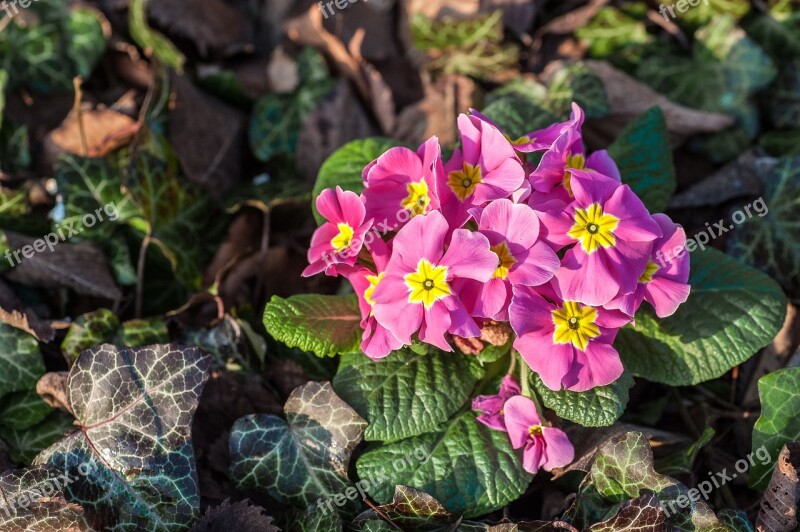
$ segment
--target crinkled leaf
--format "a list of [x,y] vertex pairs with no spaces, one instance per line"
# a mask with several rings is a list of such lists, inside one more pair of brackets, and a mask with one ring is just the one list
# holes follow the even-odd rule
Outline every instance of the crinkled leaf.
[[798,286],[800,275],[800,157],[779,159],[774,167],[766,177],[766,189],[762,200],[769,213],[763,208],[745,221],[734,234],[730,242],[730,248],[733,255],[769,274],[788,289]]
[[471,517],[497,510],[524,494],[532,476],[523,470],[521,461],[511,446],[505,433],[493,430],[476,421],[474,413],[468,411],[458,415],[443,425],[440,430],[388,444],[368,451],[359,457],[357,464],[359,478],[369,482],[368,494],[375,500],[384,504],[390,502],[395,485],[410,486],[430,494],[452,513]]
[[5,531],[50,532],[57,530],[63,532],[78,532],[91,530],[84,520],[84,511],[79,505],[67,502],[64,498],[62,489],[70,480],[45,467],[33,467],[20,470],[11,470],[0,475],[0,526]]
[[[284,407],[286,420],[273,415],[258,414],[246,416],[237,420],[232,428],[229,445],[231,458],[230,475],[239,489],[264,490],[278,500],[300,507],[306,507],[317,503],[318,499],[327,500],[349,489],[356,491],[348,477],[349,457],[362,438],[366,423],[358,414],[336,395],[329,383],[310,382],[293,390]],[[352,513],[359,505],[349,498],[344,507],[336,508]]]
[[608,148],[609,154],[615,161],[619,168],[624,183],[629,185],[642,200],[651,212],[659,212],[664,211],[676,188],[675,170],[669,145],[669,135],[663,113],[659,107],[653,107],[639,117],[622,132]]
[[566,390],[554,391],[547,388],[536,373],[532,373],[532,383],[543,402],[545,407],[554,410],[559,417],[566,419],[587,427],[611,426],[623,413],[627,404],[629,391],[634,384],[633,378],[626,372],[615,382],[606,386],[596,387],[585,392],[573,392]]
[[360,325],[361,318],[356,295],[342,296],[304,294],[292,296],[286,299],[274,295],[266,307],[264,313],[264,324],[267,332],[277,340],[289,346],[312,352],[318,356],[323,357],[355,352],[359,350],[362,332]]
[[272,523],[273,518],[264,514],[264,509],[258,506],[251,505],[247,500],[232,503],[227,499],[219,505],[208,508],[203,516],[193,525],[190,532],[225,532],[233,530],[239,531],[280,532],[279,528]]
[[343,356],[337,375],[332,382],[336,392],[364,418],[370,423],[365,434],[365,440],[393,441],[433,431],[464,406],[482,373],[479,362],[473,357],[439,351],[423,355],[403,350],[381,360],[373,361],[361,353]]
[[106,344],[83,352],[71,369],[67,383],[67,391],[79,428],[42,452],[35,460],[35,464],[44,464],[77,479],[64,490],[68,500],[79,503],[93,518],[116,530],[186,530],[199,513],[199,494],[191,436],[191,421],[207,376],[210,358],[196,348],[162,345],[140,348],[120,348]]
[[748,359],[761,348],[770,343],[782,326],[785,315],[786,299],[779,286],[767,276],[710,247],[704,251],[696,251],[691,255],[690,296],[674,315],[665,319],[657,319],[648,308],[637,313],[635,326],[626,327],[621,330],[614,344],[619,352],[628,371],[652,381],[678,386],[690,385],[716,378]]
[[[765,375],[758,380],[759,395],[762,408],[761,414],[753,429],[752,447],[754,455],[757,451],[761,455],[753,457],[754,462],[749,472],[750,486],[763,491],[768,484],[778,456],[784,444],[800,440],[800,418],[797,414],[800,410],[800,367],[790,367]],[[764,451],[768,454],[768,459],[763,459]]]
[[[322,165],[311,195],[314,199],[325,189],[338,187],[360,194],[363,190],[362,172],[368,164],[376,159],[390,148],[403,145],[397,141],[385,138],[374,137],[351,141],[333,153]],[[323,219],[316,209],[315,200],[312,200],[313,215],[319,224],[324,223]]]

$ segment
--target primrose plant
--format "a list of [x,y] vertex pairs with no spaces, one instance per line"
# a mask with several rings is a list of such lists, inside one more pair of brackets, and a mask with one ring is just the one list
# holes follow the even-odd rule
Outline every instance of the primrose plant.
[[551,391],[584,392],[613,383],[623,375],[623,363],[613,344],[619,330],[632,322],[639,306],[646,300],[659,318],[670,316],[689,297],[689,255],[685,253],[665,264],[655,258],[658,252],[686,244],[684,230],[663,214],[651,214],[636,193],[622,181],[617,165],[605,150],[587,153],[582,140],[583,110],[573,103],[571,118],[513,140],[477,111],[457,118],[461,144],[445,162],[437,137],[429,138],[417,151],[401,146],[391,147],[363,168],[361,194],[338,186],[322,190],[315,203],[323,222],[313,236],[304,275],[344,276],[351,284],[360,308],[361,350],[375,362],[417,342],[450,352],[465,339],[481,338],[489,327],[510,329],[513,348],[509,374],[502,379],[497,394],[475,396],[472,405],[481,423],[508,434],[512,447],[523,448],[523,466],[529,473],[566,466],[575,456],[568,438],[545,417],[540,398],[529,382],[536,377]]

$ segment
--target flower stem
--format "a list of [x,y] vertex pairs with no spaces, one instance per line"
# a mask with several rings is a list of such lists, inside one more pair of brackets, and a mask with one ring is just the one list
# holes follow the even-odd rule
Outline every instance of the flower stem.
[[534,403],[538,414],[544,426],[551,426],[544,416],[544,409],[541,401],[538,395],[530,385],[530,376],[531,370],[527,363],[523,359],[520,363],[520,375],[522,395],[531,399]]

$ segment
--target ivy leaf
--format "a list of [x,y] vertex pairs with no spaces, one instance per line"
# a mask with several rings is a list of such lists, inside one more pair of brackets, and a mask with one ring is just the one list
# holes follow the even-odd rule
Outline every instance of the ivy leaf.
[[618,166],[624,183],[629,185],[651,212],[663,212],[677,187],[671,151],[669,147],[669,135],[663,113],[659,107],[653,107],[640,116],[623,131],[608,148],[609,155],[614,159]]
[[781,158],[765,178],[766,188],[762,202],[769,208],[746,220],[734,234],[730,242],[730,249],[732,254],[746,263],[760,269],[779,281],[783,286],[790,290],[797,287],[800,279],[800,198],[800,157]]
[[[615,514],[620,504],[652,492],[665,512],[670,528],[681,530],[702,530],[706,532],[725,532],[725,528],[705,503],[689,496],[687,487],[674,479],[656,472],[653,466],[653,454],[646,437],[641,432],[628,432],[613,437],[600,446],[592,464],[590,472],[581,485],[576,501],[569,513],[575,518],[586,526],[603,519],[610,513]],[[712,490],[711,481],[706,481]]]
[[511,138],[515,139],[558,121],[557,117],[539,103],[538,99],[546,88],[537,83],[524,80],[512,82],[491,94],[487,100],[489,103],[482,109],[482,113],[494,123]]
[[573,392],[566,390],[554,391],[547,388],[536,373],[531,372],[532,378],[532,383],[546,407],[556,412],[559,417],[566,419],[587,427],[599,427],[612,425],[623,413],[628,402],[629,390],[634,384],[634,380],[629,373],[625,372],[618,380],[609,385],[594,388],[585,392]]
[[[765,375],[758,380],[759,397],[762,408],[761,414],[754,427],[752,440],[753,452],[753,462],[749,474],[751,487],[762,491],[766,489],[779,454],[784,444],[800,440],[800,418],[797,414],[800,409],[800,367],[790,367]],[[767,457],[763,458],[764,451],[766,451]]]
[[404,349],[378,361],[373,361],[360,352],[343,357],[337,374],[332,383],[337,393],[363,417],[370,423],[365,434],[365,440],[393,441],[433,431],[463,407],[483,372],[478,361],[473,357],[438,351],[432,354],[418,354]]
[[32,388],[30,389],[6,395],[0,401],[0,425],[14,429],[23,430],[40,422],[54,409],[44,402],[35,390]]
[[565,117],[570,115],[572,101],[582,106],[587,118],[597,118],[605,116],[610,111],[610,107],[603,83],[598,76],[582,63],[577,63],[558,70],[554,75],[548,86],[547,109],[557,117]]
[[296,532],[343,532],[343,522],[341,517],[336,512],[326,512],[320,511],[316,506],[312,506],[301,512],[290,508],[277,516],[277,521],[282,530]]
[[667,475],[682,474],[691,474],[694,463],[700,451],[704,447],[709,443],[715,434],[714,428],[706,427],[697,441],[685,448],[656,461],[656,469],[660,472]]
[[185,530],[199,514],[199,495],[190,428],[193,415],[206,380],[210,359],[198,349],[171,345],[159,345],[142,348],[120,348],[105,344],[83,352],[70,371],[67,382],[67,392],[79,428],[45,450],[36,458],[35,465],[45,464],[76,480],[64,490],[68,500],[79,503],[95,520],[114,530]]
[[338,354],[351,353],[359,350],[362,332],[360,324],[361,318],[356,295],[339,296],[304,294],[292,296],[286,299],[275,295],[266,306],[264,313],[264,324],[267,331],[274,338],[290,347],[297,347],[305,351],[310,351],[320,357],[334,356]]
[[46,372],[39,348],[38,343],[34,337],[5,323],[0,323],[0,397],[12,392],[22,391],[34,389],[37,381]]
[[312,208],[314,216],[319,225],[325,221],[318,212],[316,208],[315,200],[324,189],[338,187],[360,194],[363,190],[362,172],[367,165],[391,148],[403,145],[402,143],[387,138],[373,137],[349,142],[332,154],[322,165],[312,192]]
[[780,71],[776,81],[765,102],[771,122],[777,129],[793,129],[800,128],[800,61],[796,60],[784,66]]
[[2,438],[8,445],[10,449],[10,456],[15,463],[30,464],[39,453],[60,439],[67,432],[74,429],[73,418],[60,410],[54,410],[41,421],[35,425],[21,429],[10,427],[3,431]]
[[370,486],[367,490],[371,497],[383,505],[391,501],[395,485],[410,486],[429,494],[441,503],[451,513],[472,517],[485,514],[503,507],[524,493],[532,477],[523,468],[505,433],[493,430],[476,421],[474,413],[468,411],[454,417],[437,431],[395,442],[365,452],[357,461],[358,477]]
[[621,356],[627,370],[646,379],[675,386],[692,385],[719,377],[732,368],[744,362],[773,339],[783,324],[786,310],[786,299],[780,287],[769,277],[712,248],[693,253],[691,260],[691,293],[686,303],[680,306],[673,316],[659,321],[648,308],[637,313],[635,327],[626,327],[621,330],[614,344]]
[[[348,468],[351,452],[361,441],[366,423],[358,414],[336,395],[329,383],[310,382],[293,390],[284,407],[285,420],[273,415],[258,414],[246,416],[237,420],[232,427],[229,446],[231,459],[230,475],[239,489],[264,490],[280,501],[304,508],[317,503],[319,499],[326,501],[340,494],[358,493],[348,478]],[[358,507],[358,503],[348,496],[343,511],[352,512]]]
[[84,511],[79,505],[67,502],[64,498],[62,487],[66,484],[68,479],[45,467],[32,467],[24,469],[7,471],[0,476],[0,496],[3,502],[0,506],[0,528],[7,531],[50,532],[57,530],[70,532],[91,531],[84,519]]
[[396,525],[404,529],[430,528],[439,525],[446,525],[456,518],[442,506],[436,499],[424,492],[408,486],[397,485],[391,503],[380,506],[375,510],[370,509],[364,512],[357,517],[353,524],[357,526],[361,525],[362,529],[365,522],[387,518]]
[[593,525],[587,529],[593,532],[646,531],[658,532],[667,529],[667,523],[666,514],[659,504],[658,500],[654,494],[646,493],[636,499],[625,502],[614,516],[602,522]]

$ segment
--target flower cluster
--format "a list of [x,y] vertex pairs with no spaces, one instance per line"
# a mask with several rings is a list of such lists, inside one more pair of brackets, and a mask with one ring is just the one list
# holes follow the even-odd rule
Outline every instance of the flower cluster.
[[575,103],[569,120],[512,140],[480,113],[459,116],[460,146],[445,163],[437,137],[430,138],[416,151],[402,147],[391,148],[363,169],[364,193],[327,189],[317,199],[317,209],[327,221],[315,232],[309,252],[310,265],[303,274],[345,275],[358,296],[362,315],[363,351],[376,360],[417,339],[451,352],[448,334],[466,338],[480,336],[482,324],[489,320],[509,322],[515,334],[514,347],[549,388],[582,391],[614,382],[624,370],[613,344],[618,329],[629,323],[645,299],[660,317],[669,316],[688,296],[689,254],[684,254],[665,264],[655,261],[656,253],[685,243],[685,232],[664,214],[651,214],[629,186],[622,184],[618,167],[604,149],[587,155],[582,139],[583,111]]

